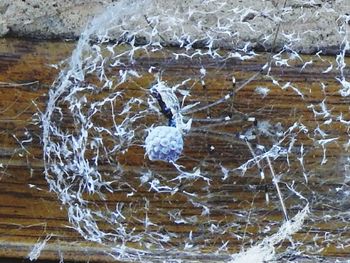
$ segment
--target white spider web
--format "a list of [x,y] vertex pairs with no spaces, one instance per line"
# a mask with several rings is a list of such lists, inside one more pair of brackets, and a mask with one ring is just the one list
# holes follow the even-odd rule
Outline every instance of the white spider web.
[[[318,173],[318,168],[303,161],[307,156],[316,155],[315,164],[322,165],[333,158],[327,155],[327,148],[339,146],[339,137],[329,136],[330,123],[338,122],[345,131],[349,125],[342,111],[327,108],[327,99],[316,105],[309,102],[314,99],[311,88],[301,86],[295,81],[285,81],[277,70],[287,70],[289,65],[299,66],[302,73],[317,63],[330,63],[323,72],[327,73],[338,67],[341,96],[347,96],[346,64],[344,58],[349,47],[346,28],[348,17],[340,17],[341,24],[339,34],[343,37],[342,50],[334,63],[325,61],[317,54],[305,63],[294,49],[303,39],[284,34],[278,40],[279,51],[258,68],[249,71],[249,62],[262,55],[254,52],[249,42],[242,46],[239,41],[241,32],[260,30],[249,27],[249,23],[236,22],[228,16],[221,17],[222,11],[228,8],[225,1],[205,1],[206,10],[196,9],[196,5],[185,11],[180,5],[175,11],[166,9],[162,4],[150,1],[120,1],[91,22],[82,35],[73,53],[50,90],[46,111],[42,117],[45,169],[45,174],[51,190],[57,193],[59,200],[66,206],[70,223],[85,239],[104,244],[113,250],[112,256],[123,260],[156,259],[172,259],[175,255],[180,259],[194,260],[204,258],[226,261],[247,259],[258,250],[261,256],[257,262],[295,256],[304,251],[313,254],[318,247],[306,246],[300,241],[293,242],[291,236],[301,229],[305,218],[316,220],[319,215],[309,213],[309,204],[319,205],[310,200],[308,180]],[[176,165],[149,161],[147,155],[140,164],[132,156],[144,156],[144,140],[148,130],[155,126],[166,125],[167,120],[161,113],[157,100],[150,95],[149,87],[164,82],[170,93],[175,94],[186,122],[193,121],[185,135],[185,150]],[[248,94],[261,97],[261,104],[244,108],[244,94],[232,96],[230,79],[218,94],[207,94],[200,84],[211,85],[204,81],[214,76],[221,77],[240,60],[250,73],[247,80],[261,70],[268,85],[258,86]],[[281,96],[293,96],[305,102],[305,106],[314,119],[310,122],[298,116],[288,126],[282,121],[260,119],[272,107],[274,100],[268,101],[270,88],[279,89]],[[266,194],[266,206],[275,209],[280,205],[295,215],[294,221],[277,222],[260,215],[254,198],[262,193],[256,186],[259,180],[272,180],[275,186],[283,185],[281,193],[273,189],[273,200]],[[221,196],[235,204],[234,190],[239,177],[247,191],[257,192],[246,210],[224,203],[216,202]],[[275,27],[262,41],[267,48],[271,48],[278,23],[291,11],[287,8],[282,8],[273,18]],[[194,232],[179,233],[166,226],[170,223],[194,229],[199,223],[201,228]],[[199,212],[194,215],[186,214],[186,208],[173,204],[174,197]],[[233,8],[230,13],[244,18],[255,10]],[[231,251],[237,252],[237,243],[243,248],[258,241],[257,245],[240,254],[232,255]],[[186,65],[191,69],[180,76],[173,75],[174,69]],[[253,236],[248,229],[255,226],[265,238]],[[120,203],[108,203],[111,195],[121,194]],[[284,239],[289,239],[290,248],[278,247]],[[226,214],[226,221],[217,220],[215,214]],[[210,155],[219,147],[225,149],[225,153]],[[229,185],[234,192],[216,191]],[[210,107],[198,105],[198,101],[207,101]],[[166,205],[157,207],[157,201],[161,198]],[[327,93],[324,83],[318,88]],[[215,21],[209,29],[203,25]],[[160,221],[154,221],[155,209]],[[208,252],[208,245],[216,248]],[[236,107],[245,113],[236,113]],[[204,189],[200,193],[192,189]],[[283,220],[281,208],[279,219]],[[267,223],[258,222],[265,218]]]

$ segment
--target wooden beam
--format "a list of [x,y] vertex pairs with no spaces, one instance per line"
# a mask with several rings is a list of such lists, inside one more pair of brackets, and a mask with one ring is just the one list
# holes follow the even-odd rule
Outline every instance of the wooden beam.
[[[348,127],[335,118],[341,115],[345,120],[349,120],[349,98],[339,96],[339,83],[335,78],[338,73],[334,70],[327,73],[321,73],[336,60],[332,57],[303,56],[304,61],[314,60],[312,66],[302,69],[304,63],[297,62],[289,67],[273,67],[271,74],[283,85],[289,82],[293,85],[282,89],[274,85],[268,77],[261,75],[236,94],[233,103],[226,103],[210,108],[210,116],[221,118],[233,113],[233,108],[253,117],[261,124],[267,121],[274,125],[279,124],[284,130],[297,121],[305,125],[314,138],[300,132],[294,145],[298,150],[302,144],[306,153],[304,163],[307,173],[304,177],[302,167],[296,157],[292,160],[288,169],[285,160],[274,160],[276,172],[283,173],[281,188],[288,212],[293,217],[306,203],[288,189],[294,181],[298,191],[310,202],[312,213],[301,230],[292,238],[300,244],[300,249],[313,252],[316,256],[328,258],[349,258],[350,250],[346,243],[343,248],[336,238],[341,236],[341,242],[348,240],[348,212],[346,168],[349,154],[343,146],[348,140]],[[40,123],[33,121],[33,114],[45,110],[48,91],[59,71],[56,67],[51,66],[70,56],[75,43],[57,42],[41,42],[13,39],[0,39],[0,162],[0,257],[13,258],[25,258],[33,246],[47,237],[51,236],[39,259],[56,260],[62,255],[67,260],[113,261],[105,252],[107,248],[85,240],[69,226],[66,208],[57,199],[56,194],[49,191],[43,172],[41,133]],[[107,194],[106,206],[113,207],[117,202],[143,204],[144,196],[149,200],[151,209],[147,214],[151,222],[163,226],[164,231],[178,234],[173,245],[183,246],[187,237],[192,233],[194,245],[202,245],[203,252],[213,252],[223,245],[223,241],[228,241],[227,251],[218,256],[218,260],[229,259],[229,253],[239,252],[243,245],[248,248],[250,239],[257,241],[276,231],[284,220],[274,185],[266,163],[264,163],[266,178],[262,180],[257,169],[253,169],[244,176],[231,172],[226,180],[222,180],[223,174],[218,164],[230,169],[252,158],[250,151],[243,141],[239,141],[236,135],[253,127],[253,123],[246,121],[239,124],[221,125],[205,128],[206,122],[193,125],[193,132],[185,140],[184,157],[178,162],[186,167],[192,167],[200,159],[211,180],[209,187],[203,180],[184,182],[183,189],[198,194],[198,201],[205,200],[210,207],[210,215],[202,216],[203,209],[190,203],[182,194],[167,195],[156,193],[145,186],[141,186],[137,171],[146,167],[163,171],[165,180],[172,180],[174,173],[170,166],[146,160],[143,147],[134,147],[127,154],[118,156],[125,172],[122,177],[138,190],[132,196],[128,196],[129,188],[120,188],[112,194]],[[262,54],[255,59],[244,61],[233,59],[220,66],[208,60],[203,60],[202,65],[183,60],[165,60],[157,56],[139,60],[136,66],[141,70],[147,71],[150,64],[161,64],[165,71],[163,78],[170,84],[177,84],[188,78],[192,79],[193,89],[189,101],[207,103],[216,101],[232,90],[230,78],[235,77],[238,86],[261,69],[266,62],[266,55]],[[322,126],[329,138],[337,138],[336,142],[327,144],[327,162],[322,165],[323,149],[315,140],[318,126]],[[137,86],[148,87],[153,80],[153,75],[146,74],[134,83],[128,83],[129,95],[138,94]],[[180,211],[187,219],[198,217],[192,224],[175,224],[169,220],[169,212]],[[325,98],[333,117],[333,122],[327,125],[322,124],[328,118],[322,115],[315,117],[312,107],[317,111],[321,111],[322,102]],[[227,224],[227,232],[215,235],[208,232],[209,222]],[[207,70],[206,92],[200,84],[198,73],[203,64]],[[143,223],[130,220],[129,225],[139,231],[145,230]],[[265,98],[255,92],[257,87],[265,87],[270,90]],[[261,136],[260,144],[272,146],[271,141]],[[206,118],[207,110],[191,116],[197,118]],[[20,144],[26,139],[27,134],[31,134],[32,142]],[[290,245],[287,241],[282,245],[283,249]],[[199,260],[215,260],[208,256]],[[301,152],[294,152],[295,156],[303,156]],[[140,215],[145,213],[140,204]],[[324,93],[321,82],[327,87]],[[266,202],[266,196],[270,197],[270,202]],[[296,90],[303,92],[302,97]],[[104,169],[113,169],[107,165]]]

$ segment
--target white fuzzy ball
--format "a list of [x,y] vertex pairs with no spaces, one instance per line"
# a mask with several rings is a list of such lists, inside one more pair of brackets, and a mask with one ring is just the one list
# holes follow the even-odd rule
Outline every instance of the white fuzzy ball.
[[183,139],[182,135],[178,129],[174,127],[166,126],[157,126],[159,127],[152,128],[145,140],[145,144],[146,152],[150,160],[160,160],[168,162],[174,161],[175,162],[179,157],[183,149]]

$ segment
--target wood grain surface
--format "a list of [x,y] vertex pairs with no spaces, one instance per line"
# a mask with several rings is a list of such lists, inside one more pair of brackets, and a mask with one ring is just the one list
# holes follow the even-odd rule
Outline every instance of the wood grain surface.
[[[43,172],[43,159],[40,123],[36,122],[35,113],[45,110],[48,91],[59,71],[54,65],[71,55],[75,43],[57,42],[39,42],[15,39],[0,39],[0,159],[0,258],[25,258],[36,243],[50,237],[40,256],[42,260],[59,260],[62,256],[65,260],[98,262],[113,261],[106,253],[106,247],[85,240],[75,231],[69,227],[66,208],[57,200],[56,194],[49,192]],[[257,241],[265,237],[264,229],[271,226],[276,231],[284,219],[271,177],[268,172],[262,181],[257,171],[248,172],[244,177],[233,174],[225,181],[221,180],[222,175],[215,164],[219,163],[226,167],[234,167],[251,158],[250,153],[245,145],[234,138],[226,138],[220,132],[238,133],[250,128],[253,123],[245,122],[241,124],[211,129],[212,133],[203,132],[203,124],[193,126],[199,131],[186,138],[185,158],[180,159],[181,164],[191,167],[194,160],[204,159],[211,176],[210,195],[205,192],[205,183],[197,181],[190,186],[186,184],[186,189],[199,194],[199,198],[208,198],[211,212],[207,219],[222,223],[234,220],[237,225],[228,228],[228,233],[220,235],[220,239],[194,240],[197,244],[205,244],[207,252],[212,252],[222,245],[222,240],[229,241],[228,250],[215,259],[202,257],[198,261],[216,261],[228,259],[228,253],[239,252],[242,246],[249,247],[249,239]],[[350,240],[348,208],[350,203],[346,194],[347,184],[346,172],[348,153],[343,146],[348,140],[348,128],[336,121],[321,128],[332,138],[338,138],[337,142],[327,145],[327,162],[321,166],[324,151],[307,136],[299,135],[296,146],[303,144],[307,153],[305,157],[305,168],[310,172],[307,184],[304,180],[303,171],[297,159],[293,160],[287,174],[282,175],[285,183],[280,184],[289,215],[294,216],[305,204],[297,195],[286,188],[294,179],[298,191],[309,200],[312,214],[306,221],[303,229],[293,236],[294,242],[301,242],[306,254],[322,260],[350,259]],[[338,72],[334,69],[327,73],[321,73],[336,60],[332,57],[303,56],[303,60],[287,67],[272,67],[272,73],[281,84],[290,82],[303,92],[304,99],[291,88],[284,90],[274,86],[268,78],[260,75],[237,94],[233,103],[235,109],[255,117],[259,121],[268,120],[288,128],[297,120],[311,130],[315,129],[324,122],[323,115],[316,119],[310,105],[321,111],[320,103],[325,99],[334,116],[342,115],[345,120],[349,120],[349,98],[339,96]],[[143,148],[134,148],[120,159],[129,175],[130,184],[139,190],[132,197],[128,196],[129,189],[121,189],[108,196],[108,206],[120,202],[137,204],[147,195],[153,211],[148,214],[151,221],[164,226],[164,230],[178,233],[177,243],[182,244],[192,230],[193,236],[206,234],[206,222],[196,221],[192,226],[168,223],[168,212],[179,209],[188,217],[202,214],[202,210],[191,205],[179,195],[168,196],[155,193],[140,184],[140,180],[132,175],[146,163]],[[213,102],[231,91],[231,77],[235,77],[238,86],[258,71],[266,62],[267,55],[262,54],[255,59],[244,61],[233,59],[220,66],[209,61],[201,61],[207,70],[206,84],[207,90],[203,91],[199,81],[194,82],[192,101]],[[170,83],[177,83],[197,75],[201,65],[180,60],[164,64],[166,71],[162,77]],[[209,115],[221,117],[232,112],[231,103],[212,107]],[[162,64],[163,58],[151,57],[139,60],[138,67],[147,70],[150,64]],[[271,90],[265,99],[254,91],[259,86],[267,87]],[[152,82],[152,77],[147,74],[138,81],[138,85],[147,86]],[[276,159],[276,171],[286,171],[286,163]],[[170,167],[157,164],[153,168],[167,171]],[[312,60],[312,66],[303,68],[304,62]],[[285,241],[280,248],[290,247],[292,243]],[[246,237],[246,241],[235,237],[232,233]],[[205,118],[208,111],[195,115]],[[142,229],[143,225],[134,223],[133,227]],[[325,94],[321,88],[322,82],[327,88]],[[33,141],[19,143],[28,139],[30,133]],[[248,215],[251,219],[249,225],[245,222]],[[307,261],[307,256],[297,259]],[[268,204],[266,200],[267,195],[271,198]],[[166,178],[171,179],[170,171]]]

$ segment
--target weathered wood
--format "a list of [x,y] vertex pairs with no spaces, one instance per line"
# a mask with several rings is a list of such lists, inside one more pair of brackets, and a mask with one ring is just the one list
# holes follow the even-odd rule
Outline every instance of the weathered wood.
[[[45,109],[48,90],[59,70],[49,66],[69,56],[75,44],[60,42],[35,42],[13,39],[1,39],[0,47],[0,160],[2,164],[0,184],[0,257],[18,258],[25,257],[36,242],[44,239],[48,235],[52,236],[41,255],[41,259],[58,259],[62,253],[66,260],[77,260],[104,261],[113,260],[104,253],[106,248],[83,240],[78,233],[69,228],[65,207],[58,202],[55,194],[49,192],[43,173],[41,130],[39,124],[33,121],[33,114]],[[125,156],[120,157],[131,185],[139,190],[132,196],[127,196],[129,189],[121,189],[108,196],[107,205],[111,207],[117,202],[134,203],[141,202],[146,195],[152,208],[148,215],[152,222],[164,226],[164,231],[171,231],[179,234],[178,243],[183,245],[185,239],[192,230],[195,244],[206,243],[208,253],[222,246],[221,240],[229,241],[228,252],[238,252],[247,241],[236,238],[232,233],[259,240],[265,236],[263,227],[275,225],[276,230],[283,219],[275,189],[269,174],[263,181],[256,171],[243,177],[233,174],[226,181],[221,180],[222,175],[214,164],[219,160],[225,167],[234,167],[251,157],[246,145],[228,141],[204,134],[199,135],[186,137],[186,143],[185,156],[206,160],[211,176],[210,196],[205,191],[206,184],[199,181],[186,185],[186,189],[198,194],[211,204],[211,214],[205,219],[223,223],[236,220],[237,226],[228,227],[228,233],[220,235],[220,240],[196,240],[195,235],[206,233],[207,221],[198,221],[192,225],[169,224],[168,212],[177,209],[182,210],[182,215],[192,216],[202,214],[201,209],[189,205],[181,195],[167,196],[155,193],[141,186],[138,178],[133,177],[133,173],[146,163],[142,148],[131,149]],[[233,105],[237,110],[252,115],[258,120],[271,120],[275,123],[280,122],[283,127],[290,127],[297,119],[309,128],[316,128],[324,119],[316,120],[309,104],[317,105],[327,98],[327,104],[335,115],[342,113],[345,120],[350,119],[348,111],[348,99],[338,95],[339,84],[335,79],[337,72],[321,73],[330,65],[313,57],[314,61],[312,67],[302,70],[302,62],[283,68],[274,67],[272,71],[281,83],[290,82],[306,95],[304,99],[291,89],[285,91],[272,85],[270,80],[260,76],[237,94]],[[322,149],[316,149],[314,144],[306,136],[298,138],[296,145],[304,145],[312,154],[306,157],[305,164],[312,173],[307,184],[299,184],[299,191],[312,202],[313,220],[308,220],[303,229],[294,236],[294,240],[302,242],[304,248],[318,244],[323,249],[317,256],[329,258],[346,258],[350,256],[348,244],[342,249],[335,238],[339,233],[345,241],[350,234],[346,230],[349,226],[347,221],[339,220],[338,213],[343,212],[345,219],[349,204],[345,192],[334,191],[346,184],[343,171],[347,155],[341,146],[348,141],[347,128],[335,122],[322,128],[332,137],[339,137],[338,142],[327,147],[327,164],[320,165],[323,155]],[[207,61],[203,61],[208,72],[206,80],[207,92],[204,93],[199,83],[195,84],[191,100],[213,102],[231,90],[230,77],[234,75],[239,85],[257,72],[266,62],[266,56],[262,55],[257,59],[245,61],[230,60],[221,69]],[[178,83],[199,73],[200,65],[174,61],[165,65],[167,72],[163,77],[170,83]],[[302,206],[300,199],[281,184],[289,214],[296,214]],[[291,165],[290,174],[284,175],[283,180],[300,182],[304,180],[300,166],[295,160]],[[242,125],[221,127],[213,131],[235,133],[250,127],[251,123],[247,122]],[[230,112],[230,105],[225,104],[211,109],[210,114],[220,116]],[[257,86],[270,87],[269,97],[263,98],[254,92]],[[156,164],[153,169],[164,169],[164,176],[170,180],[173,175],[168,166]],[[151,75],[145,75],[137,84],[148,86],[152,80]],[[26,139],[25,130],[33,135],[33,141],[22,145],[18,142]],[[251,217],[250,224],[246,225],[246,219],[238,220],[240,212]],[[137,66],[147,70],[150,62],[141,60]],[[179,162],[191,168],[191,158],[184,158]],[[320,83],[327,85],[327,97],[323,94]],[[129,223],[141,231],[143,224],[134,222]],[[328,222],[316,220],[326,214],[330,218]],[[152,63],[163,63],[161,58],[151,57]],[[280,161],[276,171],[283,170],[285,164]],[[325,241],[326,234],[335,236],[331,241]],[[267,193],[272,201],[267,205],[265,198]],[[206,111],[195,116],[206,117]],[[333,57],[324,57],[325,60],[334,61]],[[215,151],[210,150],[210,145],[215,145]],[[303,60],[308,61],[311,57],[305,56]],[[316,232],[319,239],[314,240]],[[145,213],[140,209],[139,214]],[[286,241],[283,246],[289,245]]]

